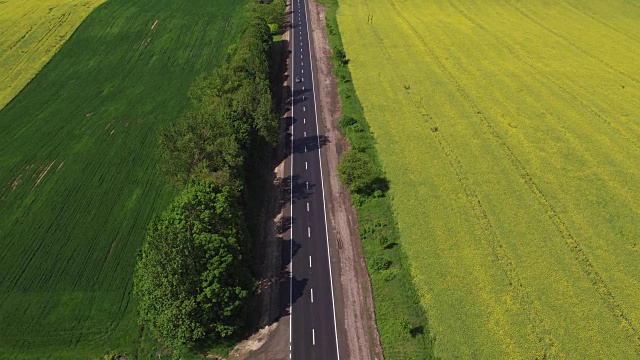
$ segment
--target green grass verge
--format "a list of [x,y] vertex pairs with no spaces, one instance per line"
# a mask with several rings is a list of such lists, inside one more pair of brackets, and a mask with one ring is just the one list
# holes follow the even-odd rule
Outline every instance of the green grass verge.
[[146,334],[140,336],[136,318],[136,305],[131,296],[133,266],[149,220],[169,203],[175,192],[158,173],[155,154],[157,129],[177,119],[189,104],[186,91],[197,76],[214,69],[224,57],[227,48],[238,39],[244,20],[244,1],[218,0],[110,0],[92,12],[69,40],[22,92],[0,112],[0,248],[0,358],[92,358],[111,351],[146,358],[155,355],[155,349],[145,345]]
[[[399,232],[395,221],[390,199],[387,195],[364,198],[356,194],[352,194],[356,208],[363,248],[372,283],[377,325],[386,359],[415,359],[436,358],[433,354],[433,340],[430,335],[427,316],[420,304],[420,299],[412,281],[410,269],[406,256],[398,243]],[[327,6],[326,22],[328,39],[334,55],[332,59],[334,73],[338,79],[338,86],[343,108],[343,116],[355,119],[357,123],[343,128],[343,132],[349,140],[353,151],[361,151],[369,157],[377,173],[384,173],[379,161],[374,141],[351,79],[348,63],[335,54],[345,53],[336,18],[339,3],[335,0],[318,1]],[[385,239],[381,245],[381,238]]]

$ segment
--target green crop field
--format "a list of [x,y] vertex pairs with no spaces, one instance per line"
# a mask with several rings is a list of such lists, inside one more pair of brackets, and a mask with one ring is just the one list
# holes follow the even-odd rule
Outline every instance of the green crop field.
[[93,11],[50,61],[11,103],[0,111],[0,277],[0,358],[44,358],[85,359],[98,356],[110,349],[132,353],[140,346],[140,330],[136,323],[136,305],[131,297],[133,267],[149,220],[167,205],[175,193],[156,170],[156,135],[159,128],[175,120],[188,105],[187,91],[193,80],[203,72],[212,70],[222,60],[228,48],[240,35],[246,1],[216,0],[110,0]]
[[[339,0],[338,20],[355,87],[376,140],[378,152],[388,177],[400,234],[400,243],[408,257],[414,282],[429,320],[429,330],[434,339],[434,354],[443,358],[513,359],[552,358],[585,359],[631,359],[640,357],[640,105],[640,4],[632,1],[568,0],[555,1],[467,0]],[[388,359],[409,358],[382,323],[382,342]]]
[[6,0],[0,2],[0,110],[4,107],[36,74],[49,60],[59,48],[71,35],[89,13],[105,0]]

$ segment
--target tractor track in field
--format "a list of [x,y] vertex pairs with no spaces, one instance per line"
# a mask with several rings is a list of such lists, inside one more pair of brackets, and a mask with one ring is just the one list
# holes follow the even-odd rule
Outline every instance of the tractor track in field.
[[615,32],[620,35],[625,37],[635,42],[640,43],[640,38],[631,35],[623,31],[622,31],[608,23],[601,20],[597,17],[582,9],[577,8],[575,5],[571,4],[567,1],[563,1],[564,4],[575,11],[580,13],[586,16],[604,26]]
[[[533,329],[533,336],[537,339],[543,358],[562,356],[557,347],[557,342],[549,333],[544,324],[544,320],[540,314],[540,311],[523,282],[514,263],[511,259],[504,245],[501,241],[477,192],[471,183],[458,156],[441,131],[438,130],[438,123],[423,105],[423,101],[417,96],[407,89],[406,94],[427,124],[428,128],[432,129],[431,133],[435,138],[441,150],[455,174],[466,197],[468,203],[481,230],[485,235],[492,252],[506,278],[510,291],[518,301],[521,307],[527,315],[529,324]],[[375,28],[371,28],[381,45],[382,54],[392,65],[394,62],[381,37]],[[396,77],[400,78],[404,84],[408,83],[407,78],[397,70],[399,66],[394,66]]]
[[640,151],[640,144],[634,138],[618,128],[605,116],[593,107],[573,93],[542,71],[530,61],[518,54],[516,50],[501,38],[496,35],[480,23],[474,19],[451,0],[448,1],[452,8],[472,24],[476,26],[490,36],[512,55],[514,59],[518,60],[522,64],[527,66],[537,75],[558,88],[564,94],[572,98],[572,100],[580,104],[583,109],[592,114],[602,122],[602,124],[612,131],[618,136]]
[[628,314],[617,300],[611,290],[589,258],[586,252],[572,233],[563,219],[530,174],[522,162],[516,155],[481,111],[480,107],[475,103],[456,78],[428,44],[423,37],[398,9],[394,0],[390,0],[390,4],[397,16],[401,19],[432,57],[447,76],[454,82],[459,94],[473,111],[477,113],[485,128],[496,144],[502,148],[512,166],[545,211],[548,218],[560,234],[567,248],[573,256],[582,272],[587,278],[593,287],[622,327],[626,329],[629,334],[634,351],[640,357],[640,335],[632,320]]
[[[530,61],[523,57],[505,41],[467,13],[454,2],[457,0],[447,0],[452,8],[472,24],[476,26],[490,36],[504,49],[508,51],[511,56],[521,64],[530,68],[534,73],[545,81],[554,85],[563,93],[571,98],[575,102],[581,105],[584,110],[596,116],[603,124],[607,129],[612,131],[616,137],[624,140],[636,150],[640,150],[640,144],[631,136],[617,127],[603,115],[580,98],[542,71]],[[573,145],[583,152],[586,161],[587,159],[593,166],[594,171],[603,178],[607,176],[595,166],[595,161],[592,156],[588,155],[589,151],[579,144]],[[617,187],[617,190],[629,197],[633,197],[635,194],[625,189]],[[575,142],[575,137],[567,135],[566,138],[570,141]],[[566,130],[561,124],[556,124],[563,129]],[[573,84],[577,87],[580,85]]]
[[599,62],[611,71],[626,78],[631,81],[637,84],[640,84],[640,81],[627,73],[610,64],[604,60],[591,54],[591,53],[573,42],[568,38],[557,31],[545,25],[518,7],[514,5],[511,2],[507,1],[505,3],[525,18],[531,22],[544,30],[550,34],[562,40],[570,46],[577,50],[586,56],[598,62]]

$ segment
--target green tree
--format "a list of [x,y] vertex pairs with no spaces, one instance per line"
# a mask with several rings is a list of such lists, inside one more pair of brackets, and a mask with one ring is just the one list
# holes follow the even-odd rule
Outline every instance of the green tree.
[[236,132],[231,121],[227,120],[224,112],[214,114],[201,111],[189,113],[182,119],[161,133],[160,140],[160,146],[161,166],[167,175],[178,185],[184,185],[191,176],[198,175],[202,176],[210,173],[223,172],[232,173],[242,165],[242,154],[236,138]]
[[238,195],[234,189],[206,179],[193,179],[160,217],[153,220],[149,227],[146,240],[136,266],[134,278],[134,291],[139,301],[140,321],[150,325],[159,340],[174,349],[190,348],[205,341],[227,337],[235,332],[243,324],[245,304],[253,284],[250,274],[243,260],[247,239],[247,234],[243,218],[236,204]]
[[355,151],[348,151],[343,156],[338,165],[338,172],[340,179],[350,190],[353,193],[366,196],[371,194],[375,191],[377,177],[373,167],[369,158],[363,153]]

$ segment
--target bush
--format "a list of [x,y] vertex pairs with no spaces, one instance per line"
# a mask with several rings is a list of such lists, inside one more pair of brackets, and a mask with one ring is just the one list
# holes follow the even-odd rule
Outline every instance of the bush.
[[343,129],[354,125],[357,124],[357,120],[353,117],[345,115],[346,116],[342,116],[339,121],[339,124]]
[[353,193],[366,196],[374,192],[373,186],[376,179],[377,178],[370,160],[366,155],[360,152],[352,151],[348,151],[342,158],[338,166],[338,172],[340,179],[349,189]]
[[377,241],[382,248],[386,248],[390,243],[390,241],[389,237],[384,234],[380,233],[379,233],[375,235]]
[[388,259],[382,256],[374,256],[371,261],[370,268],[375,271],[380,271],[387,270],[391,265],[391,261]]
[[385,282],[389,282],[395,279],[398,273],[398,272],[393,269],[388,269],[382,273],[382,278]]
[[373,140],[371,139],[369,134],[363,131],[362,132],[354,131],[351,132],[349,137],[351,148],[354,151],[358,152],[365,153],[374,148],[373,144]]
[[347,65],[349,61],[346,56],[344,49],[340,48],[338,48],[334,50],[332,57],[333,62],[337,64],[342,66],[346,66]]

